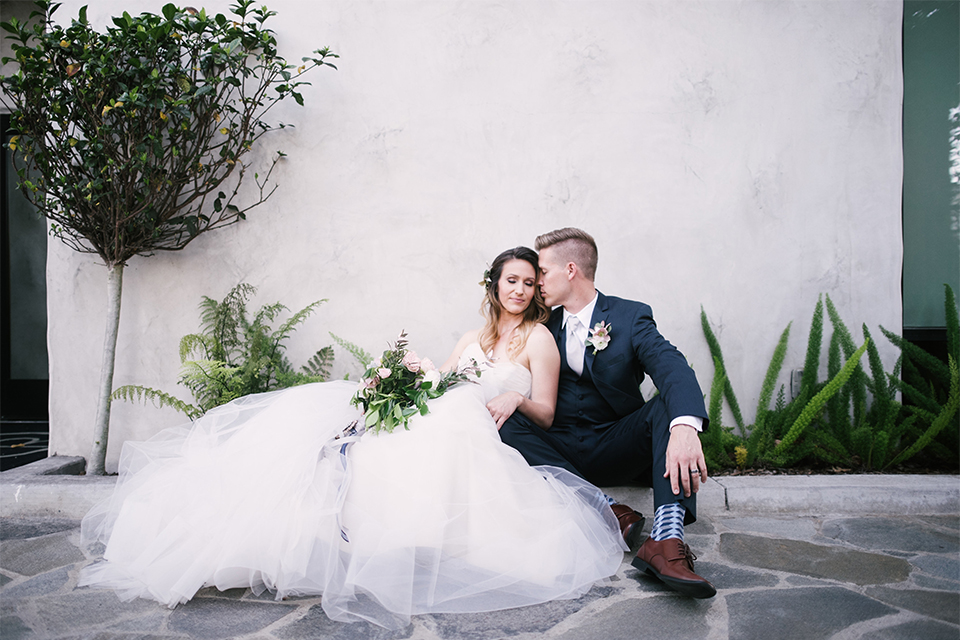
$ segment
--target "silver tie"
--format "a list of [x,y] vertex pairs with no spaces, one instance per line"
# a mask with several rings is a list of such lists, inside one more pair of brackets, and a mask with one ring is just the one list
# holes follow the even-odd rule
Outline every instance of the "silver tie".
[[582,373],[583,369],[585,345],[580,335],[580,331],[582,324],[576,316],[569,316],[567,323],[567,328],[566,354],[568,365],[579,377]]

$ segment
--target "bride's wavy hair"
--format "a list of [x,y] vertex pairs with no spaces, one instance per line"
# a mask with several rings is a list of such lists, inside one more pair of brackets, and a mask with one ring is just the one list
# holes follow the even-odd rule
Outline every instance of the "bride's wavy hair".
[[[489,277],[485,279],[486,294],[480,309],[487,322],[478,336],[478,341],[484,353],[489,353],[500,338],[499,323],[504,308],[499,298],[499,282],[505,263],[516,259],[528,262],[534,268],[535,278],[539,276],[538,254],[528,247],[520,246],[504,251],[496,257],[489,270]],[[524,349],[528,338],[536,324],[546,322],[550,313],[543,300],[538,286],[534,286],[534,295],[524,313],[517,331],[507,348],[511,360]]]

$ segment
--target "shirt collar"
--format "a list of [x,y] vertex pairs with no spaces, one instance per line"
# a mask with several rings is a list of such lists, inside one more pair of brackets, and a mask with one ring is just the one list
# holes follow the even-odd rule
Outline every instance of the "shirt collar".
[[567,322],[570,317],[575,315],[581,323],[583,327],[589,327],[596,304],[598,300],[598,294],[595,293],[594,298],[577,313],[575,314],[568,312],[564,307],[563,315],[562,328],[566,328]]

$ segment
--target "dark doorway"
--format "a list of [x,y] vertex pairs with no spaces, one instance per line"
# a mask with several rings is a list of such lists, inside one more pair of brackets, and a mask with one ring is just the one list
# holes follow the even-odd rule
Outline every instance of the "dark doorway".
[[9,115],[1,115],[0,122],[4,145],[0,158],[0,470],[5,470],[47,457],[48,445],[48,396],[49,380],[46,341],[46,262],[47,222],[17,189],[17,179],[6,144],[9,140]]

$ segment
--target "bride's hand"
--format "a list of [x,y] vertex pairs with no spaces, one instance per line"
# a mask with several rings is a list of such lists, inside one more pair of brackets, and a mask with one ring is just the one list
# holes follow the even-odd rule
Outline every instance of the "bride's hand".
[[503,424],[520,406],[525,397],[514,391],[510,391],[497,396],[485,405],[496,422],[498,431]]

